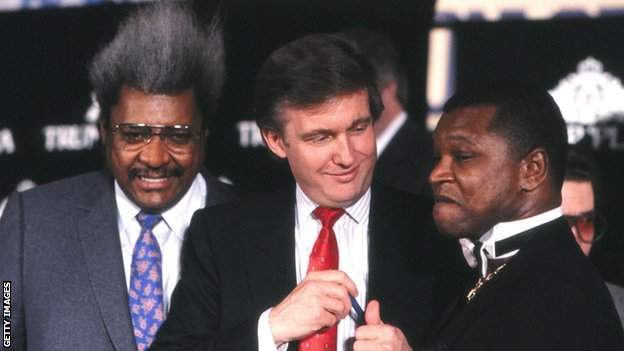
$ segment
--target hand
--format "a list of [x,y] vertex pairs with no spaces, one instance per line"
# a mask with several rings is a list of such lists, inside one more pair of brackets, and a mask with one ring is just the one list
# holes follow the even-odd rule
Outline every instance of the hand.
[[353,346],[353,351],[375,351],[379,350],[396,351],[413,351],[400,329],[390,325],[384,324],[380,317],[380,306],[379,302],[375,300],[371,300],[368,304],[365,313],[365,317],[366,325],[361,326],[356,329],[355,342]]
[[343,272],[335,270],[310,272],[295,288],[288,296],[272,309],[269,315],[269,324],[276,344],[299,340],[319,330],[333,325],[347,316],[351,308],[349,294],[357,297],[357,289],[354,282]]

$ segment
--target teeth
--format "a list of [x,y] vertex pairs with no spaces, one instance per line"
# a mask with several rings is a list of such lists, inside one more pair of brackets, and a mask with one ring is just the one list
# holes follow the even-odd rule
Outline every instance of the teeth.
[[161,182],[165,180],[166,178],[167,177],[155,178],[150,178],[141,176],[139,177],[142,181],[149,182]]

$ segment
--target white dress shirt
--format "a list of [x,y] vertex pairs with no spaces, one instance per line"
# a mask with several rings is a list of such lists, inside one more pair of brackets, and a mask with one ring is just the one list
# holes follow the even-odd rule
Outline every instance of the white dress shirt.
[[7,197],[0,200],[0,217],[1,217],[5,207],[8,201],[8,197]]
[[[556,219],[562,216],[562,211],[560,206],[534,216],[518,220],[498,223],[485,233],[479,239],[483,244],[479,253],[483,263],[481,274],[484,278],[487,274],[487,259],[495,259],[510,258],[520,250],[516,250],[503,254],[496,253],[496,242],[502,240],[506,239],[548,222]],[[459,239],[464,256],[469,266],[473,268],[477,267],[478,263],[473,253],[474,243],[469,239],[463,238]]]
[[401,111],[391,122],[376,138],[377,156],[381,155],[382,153],[401,127],[404,125],[407,120],[407,114],[405,111]]
[[[163,298],[165,314],[169,311],[171,295],[179,279],[180,263],[180,254],[184,235],[190,223],[192,216],[195,211],[204,207],[206,198],[207,186],[203,177],[198,173],[185,195],[171,208],[160,214],[164,218],[152,230],[159,244],[162,256]],[[118,212],[118,224],[126,283],[128,288],[130,283],[132,255],[135,244],[140,234],[141,227],[135,216],[142,210],[131,201],[115,180],[115,195]]]
[[[370,205],[370,188],[356,203],[345,209],[345,214],[340,217],[333,227],[335,233],[339,251],[339,269],[347,274],[355,282],[358,292],[356,299],[362,308],[365,308],[366,289],[368,278],[368,229]],[[321,222],[314,217],[312,213],[318,206],[297,186],[296,190],[295,233],[295,261],[297,283],[301,282],[306,275],[310,254],[321,228]],[[276,347],[268,321],[269,309],[260,316],[258,324],[258,342],[260,351],[286,350],[288,343]],[[344,351],[346,342],[355,335],[356,317],[352,308],[351,315],[338,322],[337,335],[337,351]]]

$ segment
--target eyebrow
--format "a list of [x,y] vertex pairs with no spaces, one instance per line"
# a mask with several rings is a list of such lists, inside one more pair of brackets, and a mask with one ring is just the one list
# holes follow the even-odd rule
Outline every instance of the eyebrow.
[[364,123],[371,123],[372,121],[372,117],[370,116],[365,116],[357,119],[347,128],[348,130],[353,128]]
[[[324,128],[318,128],[302,134],[299,136],[304,139],[310,137],[317,135],[331,135],[335,134],[335,131],[330,129]],[[366,117],[361,117],[353,121],[347,130],[350,130],[361,124],[366,123],[372,123],[372,116],[364,116]]]
[[449,141],[460,142],[464,142],[469,144],[474,145],[476,144],[472,139],[462,135],[452,134],[447,137],[447,138]]
[[318,135],[331,135],[335,132],[333,130],[327,129],[319,128],[321,129],[316,129],[302,134],[299,136],[303,139],[304,139]]

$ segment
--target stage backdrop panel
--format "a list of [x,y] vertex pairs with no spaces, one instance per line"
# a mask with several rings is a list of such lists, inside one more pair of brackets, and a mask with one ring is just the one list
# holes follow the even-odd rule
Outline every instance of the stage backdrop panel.
[[[0,122],[0,200],[26,179],[40,184],[90,170],[101,168],[104,164],[96,124],[98,109],[93,101],[87,78],[87,65],[98,49],[112,38],[119,21],[136,5],[112,3],[78,6],[105,1],[22,1],[21,8],[42,7],[38,10],[0,11],[0,32],[5,40],[0,48],[3,105]],[[397,1],[390,6],[384,2],[340,1],[254,1],[232,0],[228,1],[196,1],[194,5],[203,21],[207,22],[218,8],[224,19],[227,54],[227,79],[218,117],[211,126],[206,165],[218,175],[230,180],[242,194],[270,191],[289,182],[287,165],[271,157],[263,145],[250,110],[254,80],[260,66],[270,52],[287,42],[310,33],[336,31],[351,27],[363,26],[379,31],[391,38],[399,49],[412,83],[410,108],[421,121],[427,108],[424,95],[427,43],[427,34],[432,22],[433,1]]]

